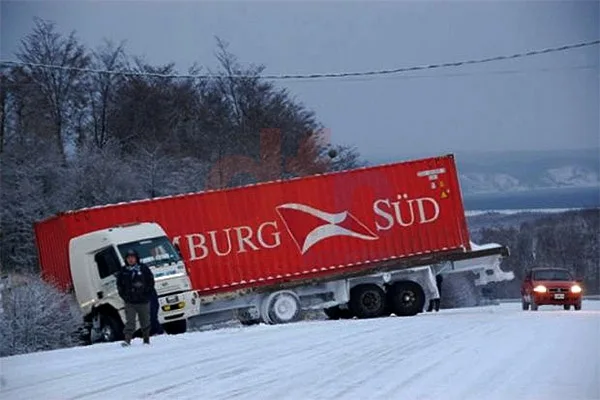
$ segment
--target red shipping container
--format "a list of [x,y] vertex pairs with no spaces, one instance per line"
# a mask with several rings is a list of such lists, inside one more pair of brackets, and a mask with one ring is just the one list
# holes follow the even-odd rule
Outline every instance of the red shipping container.
[[63,213],[34,225],[42,271],[65,287],[71,285],[68,263],[68,242],[72,237],[91,231],[133,222],[157,222],[163,227],[172,240],[180,245],[195,289],[206,294],[349,273],[371,268],[384,261],[397,260],[397,264],[426,255],[470,251],[470,243],[455,163],[452,155],[438,157],[248,186],[96,207]]

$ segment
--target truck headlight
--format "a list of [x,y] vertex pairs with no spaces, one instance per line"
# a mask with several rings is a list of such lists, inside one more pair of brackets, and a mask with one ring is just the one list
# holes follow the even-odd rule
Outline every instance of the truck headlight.
[[547,291],[546,287],[542,285],[539,285],[532,289],[536,292],[541,293],[546,293]]
[[571,292],[574,293],[581,293],[582,289],[579,285],[573,285],[571,288]]

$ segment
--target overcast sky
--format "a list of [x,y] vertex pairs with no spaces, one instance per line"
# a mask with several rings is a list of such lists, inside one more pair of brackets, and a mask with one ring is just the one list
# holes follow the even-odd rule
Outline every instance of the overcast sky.
[[[182,74],[194,62],[214,68],[215,35],[229,42],[231,51],[243,62],[264,64],[270,74],[343,72],[395,68],[489,57],[593,40],[599,37],[599,1],[474,1],[448,2],[418,1],[358,2],[324,1],[235,2],[119,1],[56,1],[14,2],[3,0],[1,4],[1,58],[12,60],[22,38],[32,30],[34,16],[55,21],[62,32],[76,31],[83,43],[94,48],[105,38],[124,40],[129,54],[142,55],[151,63],[174,62]],[[283,82],[298,99],[315,112],[322,123],[329,128],[334,142],[354,145],[368,159],[482,150],[516,150],[588,148],[600,146],[599,50],[596,46],[511,61],[474,66],[379,77]]]

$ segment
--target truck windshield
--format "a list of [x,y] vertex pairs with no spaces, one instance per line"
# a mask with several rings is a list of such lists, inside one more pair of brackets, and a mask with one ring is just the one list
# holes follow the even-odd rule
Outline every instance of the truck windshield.
[[573,279],[568,271],[560,270],[554,270],[548,269],[550,270],[540,270],[534,272],[534,279],[541,281],[569,281]]
[[124,260],[127,252],[132,249],[136,251],[139,255],[141,262],[151,267],[165,263],[177,262],[181,260],[179,255],[168,238],[163,236],[164,237],[158,237],[131,242],[117,246]]

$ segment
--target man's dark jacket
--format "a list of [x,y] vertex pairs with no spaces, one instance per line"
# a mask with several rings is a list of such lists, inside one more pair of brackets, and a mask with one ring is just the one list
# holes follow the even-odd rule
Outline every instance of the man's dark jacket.
[[137,304],[147,303],[150,302],[154,288],[154,276],[148,267],[143,264],[138,264],[139,270],[129,267],[123,267],[117,276],[117,286],[119,295],[121,296],[126,303]]

